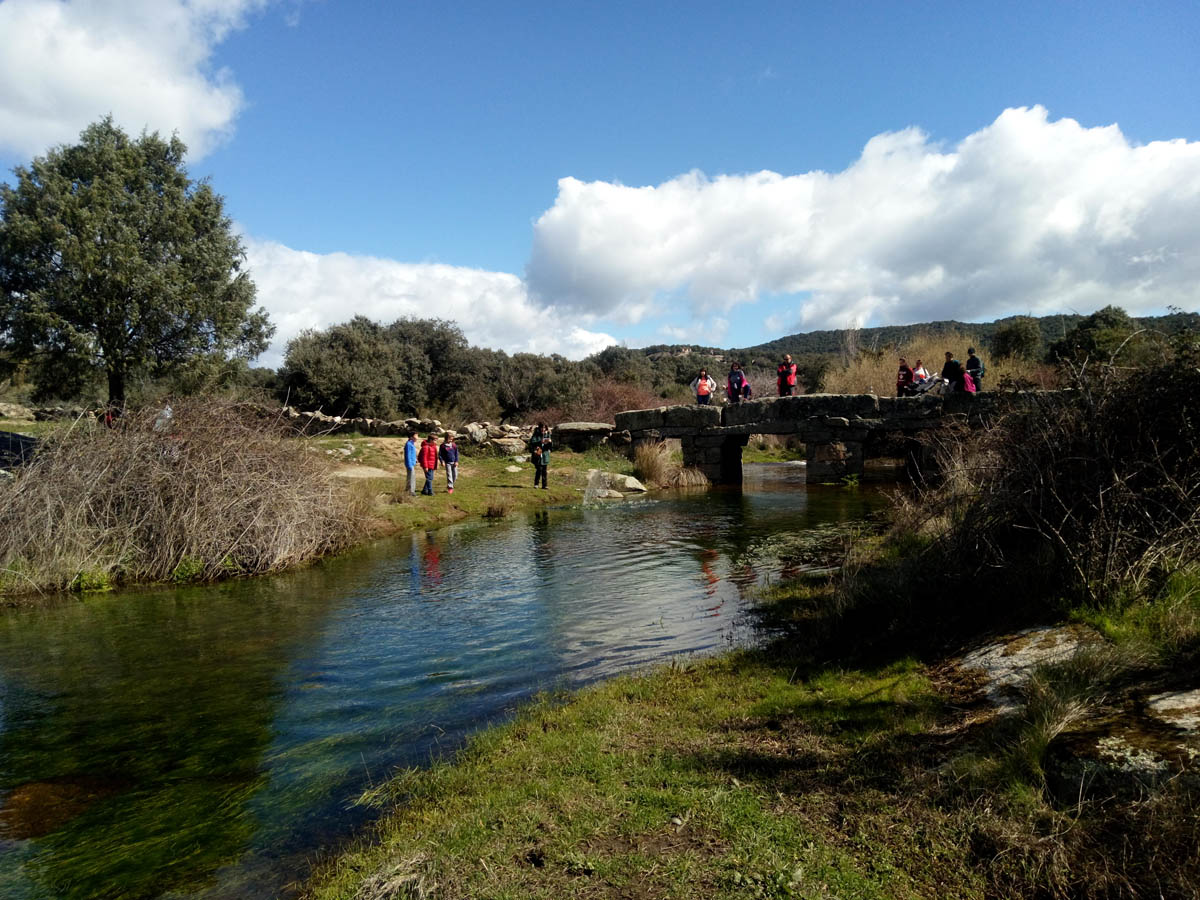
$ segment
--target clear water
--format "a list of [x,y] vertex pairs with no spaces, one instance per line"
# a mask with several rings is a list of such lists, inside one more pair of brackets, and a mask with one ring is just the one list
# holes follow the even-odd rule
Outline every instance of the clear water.
[[535,691],[579,684],[678,655],[702,655],[754,639],[743,619],[748,587],[779,574],[775,551],[785,536],[864,516],[877,500],[866,491],[804,489],[802,466],[747,466],[743,490],[699,492],[585,508],[550,509],[492,524],[473,523],[388,541],[296,574],[211,587],[125,593],[0,613],[0,896],[10,900],[86,898],[243,898],[284,896],[312,859],[364,823],[352,799],[396,766],[418,764],[455,747],[471,731],[503,719]]

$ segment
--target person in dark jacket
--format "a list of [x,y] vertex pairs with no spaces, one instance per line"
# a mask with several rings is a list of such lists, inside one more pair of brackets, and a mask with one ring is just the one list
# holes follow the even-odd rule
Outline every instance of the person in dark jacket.
[[425,484],[421,492],[425,495],[434,495],[433,484],[434,474],[438,464],[438,454],[439,450],[434,433],[430,433],[421,446],[418,455],[420,464],[425,474]]
[[751,395],[750,385],[739,362],[733,362],[727,380],[727,396],[730,404],[738,404],[744,399],[749,399]]
[[907,365],[905,358],[901,357],[899,360],[899,366],[897,378],[897,397],[911,396],[913,392],[914,378],[913,369]]
[[792,396],[797,382],[797,367],[790,354],[785,354],[777,369],[777,388],[779,396]]
[[973,381],[977,392],[982,390],[982,380],[985,371],[985,367],[982,361],[976,354],[976,351],[974,347],[968,349],[968,359],[965,365],[965,369]]
[[454,487],[457,477],[457,469],[459,458],[459,453],[453,432],[446,435],[439,449],[439,458],[443,465],[446,473],[447,487],[447,493],[453,493]]
[[941,377],[950,384],[952,391],[965,391],[965,382],[963,376],[965,371],[960,361],[954,358],[951,351],[945,351],[945,363],[941,373]]
[[531,460],[535,469],[534,487],[538,487],[540,481],[541,489],[547,489],[547,470],[549,461],[551,445],[550,431],[544,423],[540,422],[536,425],[529,442]]

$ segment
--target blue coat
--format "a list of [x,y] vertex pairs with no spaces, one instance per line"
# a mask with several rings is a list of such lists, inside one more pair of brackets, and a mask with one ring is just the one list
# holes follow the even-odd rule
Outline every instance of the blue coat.
[[417,445],[415,441],[409,440],[405,445],[405,462],[406,468],[411,469],[416,468],[417,458]]

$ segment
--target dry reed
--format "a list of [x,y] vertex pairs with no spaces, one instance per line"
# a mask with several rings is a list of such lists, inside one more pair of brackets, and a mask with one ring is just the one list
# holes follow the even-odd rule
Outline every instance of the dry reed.
[[324,459],[308,452],[306,441],[283,438],[281,431],[231,405],[212,402],[177,402],[168,422],[158,410],[128,413],[114,429],[83,419],[48,441],[4,490],[0,513],[0,592],[13,593],[70,588],[103,588],[124,582],[213,580],[232,575],[274,572],[343,548],[362,537],[368,528],[368,502],[334,477]]
[[[895,396],[899,357],[904,357],[911,367],[919,359],[932,377],[940,373],[945,361],[944,353],[949,351],[965,365],[968,347],[983,348],[980,339],[967,333],[936,335],[920,333],[897,346],[874,349],[854,348],[843,365],[831,368],[826,374],[822,388],[825,392],[847,394],[872,393],[881,396]],[[1041,388],[1053,387],[1053,369],[1028,360],[1014,359],[992,360],[983,355],[986,371],[983,386],[985,390],[994,388],[1002,382],[1032,383]]]

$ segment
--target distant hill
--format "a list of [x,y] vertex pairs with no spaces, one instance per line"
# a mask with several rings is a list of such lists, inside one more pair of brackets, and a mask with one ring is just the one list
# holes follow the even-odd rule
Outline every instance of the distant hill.
[[[745,362],[755,359],[776,359],[784,353],[790,353],[794,356],[839,354],[842,349],[845,329],[792,334],[766,343],[743,348],[721,349],[696,345],[656,345],[644,348],[642,352],[651,357],[695,354],[721,359],[741,356]],[[992,336],[997,329],[1019,317],[1013,316],[986,323],[967,323],[954,320],[945,320],[898,326],[885,326],[860,329],[857,340],[859,347],[884,348],[901,344],[917,333],[938,334],[970,333],[977,336],[984,350],[989,350]],[[1182,312],[1159,316],[1133,319],[1142,327],[1172,333],[1187,327],[1200,329],[1200,313]],[[1085,316],[1072,314],[1032,317],[1041,330],[1043,344],[1047,346],[1062,337]]]

